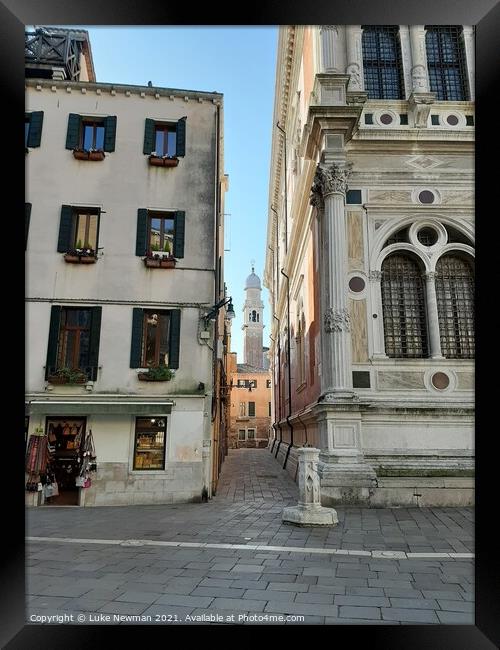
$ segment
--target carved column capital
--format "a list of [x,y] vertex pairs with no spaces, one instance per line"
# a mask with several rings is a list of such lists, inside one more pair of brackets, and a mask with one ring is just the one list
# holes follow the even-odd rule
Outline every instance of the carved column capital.
[[326,333],[343,331],[350,332],[350,316],[346,308],[340,309],[328,308],[325,313],[324,320],[324,329]]
[[342,167],[334,163],[330,165],[318,165],[314,180],[313,191],[318,192],[324,197],[330,194],[339,193],[345,195],[348,187],[347,182],[351,171],[352,163]]
[[310,204],[318,210],[324,210],[324,201],[321,186],[317,183],[315,178],[315,181],[311,189],[310,199],[309,197]]
[[373,270],[369,272],[369,277],[370,281],[375,282],[380,282],[382,277],[382,272],[378,270]]
[[430,272],[426,272],[424,275],[424,279],[429,282],[434,282],[437,275],[438,274],[434,271]]

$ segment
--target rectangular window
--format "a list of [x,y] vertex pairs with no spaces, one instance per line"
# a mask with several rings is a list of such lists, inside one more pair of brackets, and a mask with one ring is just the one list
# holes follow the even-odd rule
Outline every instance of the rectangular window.
[[156,155],[161,157],[166,156],[171,157],[175,157],[177,152],[176,149],[176,136],[177,130],[176,125],[155,124],[155,149]]
[[169,351],[170,329],[170,311],[162,311],[144,310],[143,332],[142,367],[149,367],[164,366],[169,367]]
[[88,151],[91,149],[102,151],[104,150],[104,145],[105,129],[104,120],[83,120],[82,122],[80,146],[83,150]]
[[452,26],[426,25],[426,49],[430,90],[436,94],[438,101],[464,101],[469,100],[464,47],[463,40],[462,26]]
[[173,255],[174,240],[175,234],[175,213],[164,213],[148,212],[148,254],[159,253],[159,252]]
[[92,313],[90,309],[70,308],[63,307],[61,311],[61,316],[58,347],[57,358],[57,368],[80,369],[84,371],[89,365],[91,322]]
[[398,25],[363,25],[362,44],[365,87],[369,99],[403,99],[403,75]]
[[96,255],[97,251],[97,247],[99,220],[99,211],[95,209],[86,209],[74,208],[73,225],[71,239],[72,247],[76,249],[82,249],[92,250]]
[[346,203],[349,204],[361,204],[362,202],[362,195],[361,190],[357,189],[359,190],[348,190],[346,196]]
[[[76,255],[85,256],[87,261],[95,261],[97,256],[99,227],[100,221],[100,208],[77,207],[68,205],[63,205],[61,211],[58,244],[57,251],[63,253],[69,253],[71,257]],[[68,261],[68,255],[64,258]]]
[[134,459],[133,470],[161,470],[165,469],[166,430],[166,419],[153,417],[151,418],[137,418],[136,419],[134,453]]
[[255,417],[255,402],[249,402],[248,405],[248,413],[249,417]]
[[245,441],[246,437],[246,433],[245,429],[239,429],[238,434],[238,440],[241,441]]
[[25,113],[25,149],[40,147],[44,113],[43,111],[32,111],[34,112]]
[[268,416],[271,417],[272,413],[271,406],[271,402],[269,402],[268,405]]
[[267,379],[269,380],[266,380],[266,387],[267,389],[271,388],[271,380]]
[[255,429],[247,429],[247,436],[248,440],[255,439]]
[[240,402],[239,409],[239,416],[242,417],[246,417],[246,403],[244,402]]

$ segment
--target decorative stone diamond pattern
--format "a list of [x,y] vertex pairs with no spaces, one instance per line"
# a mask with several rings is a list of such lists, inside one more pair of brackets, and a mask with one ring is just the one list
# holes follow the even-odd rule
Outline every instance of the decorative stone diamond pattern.
[[418,169],[431,169],[438,166],[442,165],[443,161],[436,158],[432,156],[424,155],[419,155],[411,158],[405,161],[406,164]]

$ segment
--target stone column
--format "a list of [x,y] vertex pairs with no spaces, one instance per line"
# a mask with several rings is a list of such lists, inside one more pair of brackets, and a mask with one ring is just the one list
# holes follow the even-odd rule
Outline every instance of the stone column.
[[383,309],[381,287],[382,272],[374,270],[369,272],[369,278],[371,286],[371,300],[372,312],[371,316],[373,339],[373,352],[372,356],[375,358],[387,358],[385,351],[384,329],[383,318]]
[[311,203],[318,209],[319,223],[319,251],[321,311],[321,395],[313,409],[316,418],[321,449],[318,466],[320,478],[323,504],[332,505],[339,503],[365,504],[369,502],[376,479],[375,471],[365,462],[361,446],[361,434],[362,418],[357,398],[352,386],[351,344],[347,294],[347,243],[345,213],[345,197],[349,167],[345,162],[345,155],[338,153],[337,159],[332,161],[329,155],[323,156],[324,163],[318,166],[312,190]]
[[311,202],[319,208],[321,213],[320,226],[320,281],[322,297],[321,311],[322,325],[321,339],[322,343],[322,398],[327,401],[345,398],[353,399],[351,358],[350,320],[347,304],[347,287],[346,283],[347,263],[347,241],[345,217],[345,197],[349,167],[334,163],[330,165],[318,165],[313,187]]
[[338,26],[334,25],[322,25],[320,28],[320,33],[321,53],[322,63],[321,68],[322,72],[341,72],[339,65],[338,38]]
[[347,61],[346,74],[350,74],[350,79],[348,89],[350,91],[357,91],[364,90],[363,64],[362,47],[362,29],[360,25],[350,25],[346,27],[346,41]]
[[410,35],[412,62],[411,72],[412,84],[412,89],[413,93],[425,93],[430,91],[427,65],[425,39],[425,29],[423,25],[410,25]]
[[437,301],[435,286],[435,272],[429,272],[425,274],[426,288],[427,317],[428,323],[430,356],[434,359],[443,359],[441,348]]
[[463,26],[463,34],[466,59],[466,66],[470,97],[470,101],[474,102],[475,96],[475,52],[474,31],[474,27],[468,26]]
[[412,79],[412,92],[409,98],[409,107],[413,120],[414,126],[418,128],[426,128],[430,110],[435,98],[435,94],[430,92],[429,78],[428,74],[425,41],[425,29],[423,25],[412,25],[410,28],[410,37],[412,57],[411,77]]
[[318,471],[318,462],[320,450],[312,447],[305,447],[297,449],[299,468],[298,482],[299,492],[298,506],[288,507],[283,510],[282,521],[305,526],[334,525],[338,523],[338,517],[336,511],[331,508],[325,508],[321,505],[320,482]]

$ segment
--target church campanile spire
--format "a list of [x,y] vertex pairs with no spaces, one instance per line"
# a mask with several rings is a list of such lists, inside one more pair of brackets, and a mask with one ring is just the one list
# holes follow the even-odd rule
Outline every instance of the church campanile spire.
[[255,368],[263,368],[264,364],[263,353],[263,313],[264,305],[261,299],[261,285],[260,278],[255,274],[254,269],[255,261],[252,259],[251,264],[252,273],[247,277],[245,284],[246,299],[243,307],[244,323],[242,327],[244,331],[244,363]]

